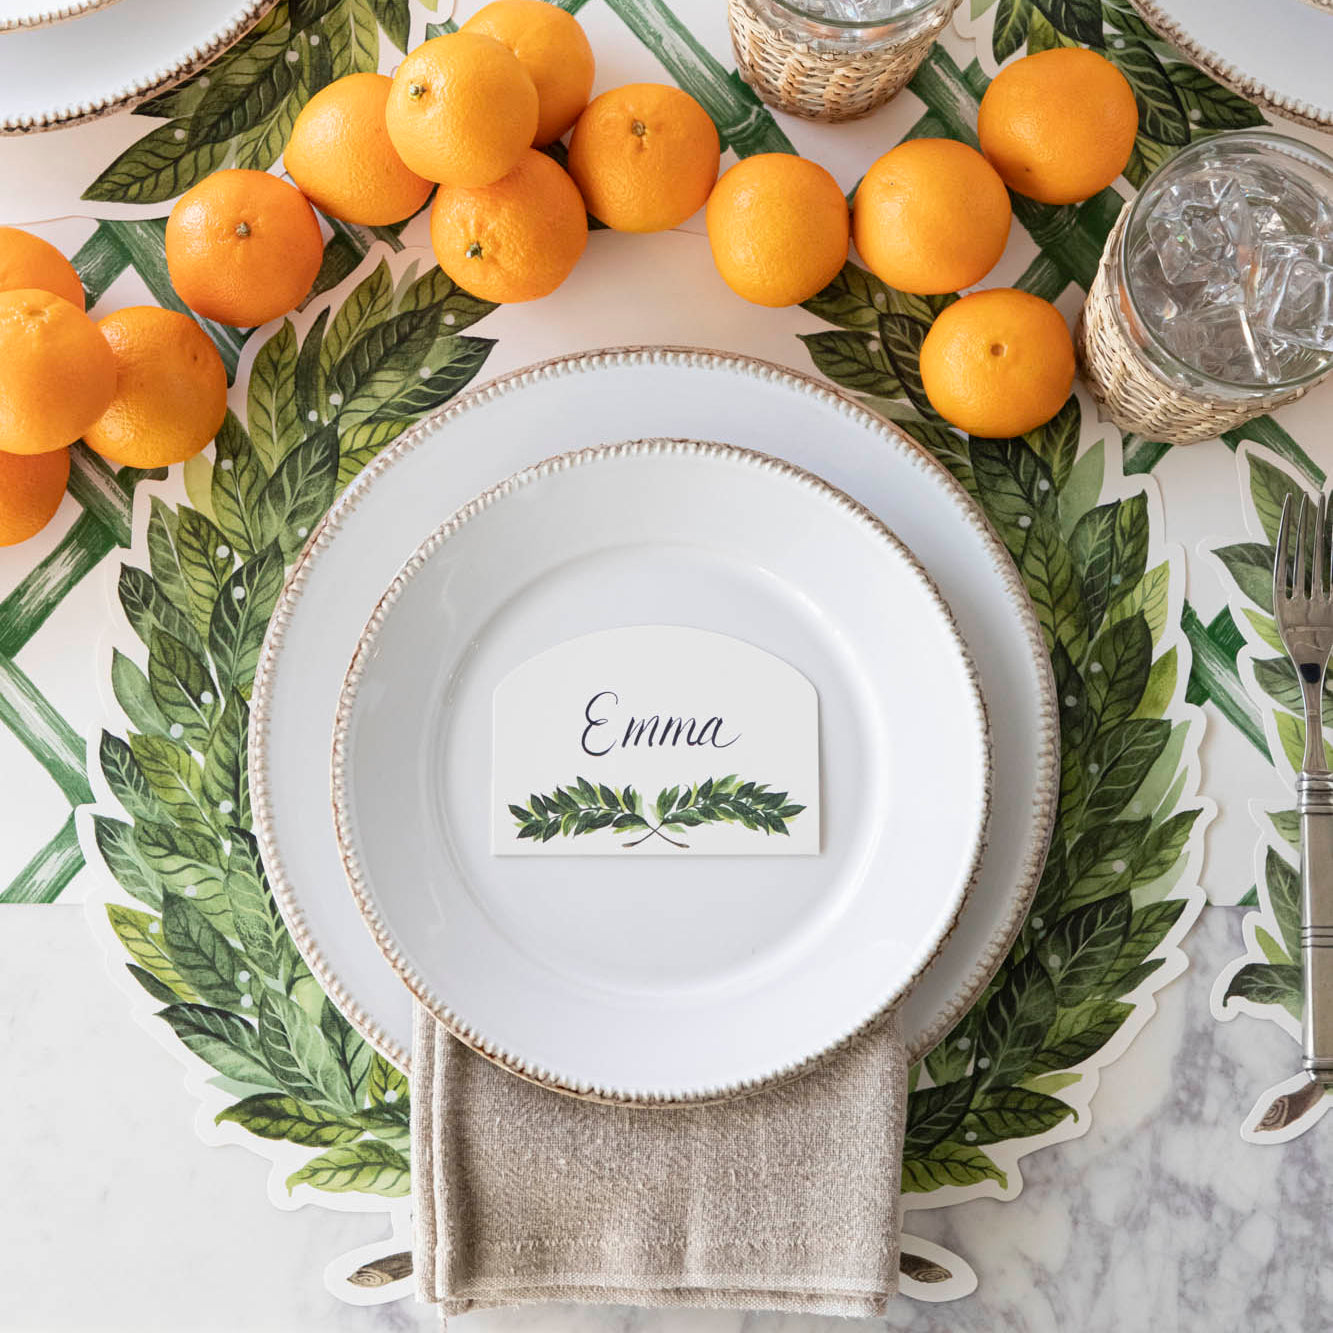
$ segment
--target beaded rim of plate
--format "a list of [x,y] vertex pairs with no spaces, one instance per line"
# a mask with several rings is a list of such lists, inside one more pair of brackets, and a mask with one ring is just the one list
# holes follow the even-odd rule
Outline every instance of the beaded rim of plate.
[[118,0],[73,0],[71,2],[52,9],[8,19],[0,19],[0,33],[43,27],[85,15],[98,9],[107,8]]
[[908,1059],[919,1060],[941,1040],[976,1001],[1008,953],[1028,913],[1044,867],[1059,800],[1059,720],[1053,672],[1043,634],[1022,579],[1002,543],[957,481],[905,433],[829,383],[757,358],[680,346],[614,348],[560,357],[509,373],[472,389],[436,410],[385,448],[359,475],[312,533],[288,575],[265,635],[252,694],[248,742],[249,774],[257,840],[276,903],[302,957],[348,1021],[386,1060],[409,1072],[412,1052],[361,1005],[332,967],[310,929],[299,897],[285,870],[271,814],[269,747],[273,680],[289,626],[314,561],[336,536],[376,477],[421,445],[438,426],[499,396],[537,382],[593,372],[602,368],[656,364],[725,371],[789,387],[824,402],[843,416],[853,419],[919,470],[927,470],[951,497],[961,519],[980,536],[1006,589],[1028,644],[1031,666],[1040,686],[1038,754],[1031,805],[1032,821],[1024,831],[1016,887],[1003,920],[992,929],[969,972],[929,1024],[908,1043]]
[[[183,53],[174,65],[151,73],[111,94],[93,101],[53,107],[39,114],[5,118],[0,124],[0,137],[37,133],[96,120],[121,111],[130,110],[170,87],[198,73],[244,35],[277,4],[277,0],[251,0],[240,11],[203,43]],[[119,0],[97,0],[96,9],[108,8]],[[23,31],[34,31],[38,25],[28,25]]]
[[[331,769],[333,818],[345,877],[363,918],[384,955],[409,990],[457,1038],[493,1062],[534,1083],[591,1101],[659,1106],[695,1105],[726,1100],[774,1087],[817,1068],[879,1026],[934,961],[954,931],[981,869],[986,848],[992,796],[993,762],[989,722],[976,666],[951,610],[925,568],[877,516],[846,493],[805,469],[769,454],[718,442],[662,437],[595,446],[556,455],[516,472],[466,503],[421,542],[381,596],[362,633],[344,682],[334,722]],[[657,457],[665,455],[721,460],[790,480],[836,508],[904,560],[941,618],[964,669],[975,720],[982,785],[980,815],[970,857],[952,893],[951,911],[939,932],[913,961],[909,975],[866,1016],[814,1054],[758,1077],[686,1091],[631,1092],[618,1087],[573,1080],[521,1057],[490,1039],[437,992],[405,954],[398,937],[385,920],[359,849],[350,791],[350,732],[364,673],[375,653],[385,622],[415,577],[461,529],[498,503],[551,475],[616,459]]]
[[[1271,89],[1193,38],[1176,20],[1163,11],[1155,0],[1130,0],[1141,17],[1165,40],[1223,85],[1272,113],[1314,129],[1333,129],[1333,106],[1319,107]],[[1314,9],[1333,14],[1333,0],[1306,0]]]

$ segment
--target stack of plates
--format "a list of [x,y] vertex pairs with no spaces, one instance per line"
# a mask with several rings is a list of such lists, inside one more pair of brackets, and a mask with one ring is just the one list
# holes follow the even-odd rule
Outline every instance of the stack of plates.
[[[895,428],[812,380],[745,359],[680,349],[585,354],[510,376],[461,399],[383,454],[337,504],[295,568],[269,629],[253,699],[250,770],[261,848],[280,906],[306,959],[349,1019],[391,1060],[408,1062],[413,995],[469,1043],[522,1075],[572,1093],[608,1100],[684,1102],[728,1096],[792,1076],[896,1006],[913,1056],[926,1052],[978,997],[1020,927],[1043,863],[1057,788],[1058,722],[1046,650],[1031,606],[1004,548],[958,484]],[[689,850],[592,856],[576,838],[557,855],[500,856],[493,841],[492,704],[497,687],[522,664],[567,642],[627,626],[675,626],[727,636],[800,672],[819,697],[818,835],[801,855],[709,855]]]

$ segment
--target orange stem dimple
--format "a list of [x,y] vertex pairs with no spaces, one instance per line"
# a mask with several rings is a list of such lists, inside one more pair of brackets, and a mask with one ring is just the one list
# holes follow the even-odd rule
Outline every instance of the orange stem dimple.
[[238,223],[235,229],[235,234],[242,239],[249,237],[251,234],[251,228],[247,222],[242,221]]
[[408,97],[413,100],[418,100],[426,93],[426,86],[422,83],[418,83],[414,82],[409,85],[407,91]]
[[990,354],[994,357],[998,357],[1002,356],[1006,353],[1007,349],[1005,345],[1000,343],[993,343],[990,348]]
[[632,122],[631,131],[636,137],[644,137],[646,134],[646,125],[641,121],[636,119]]
[[483,253],[481,245],[479,241],[473,240],[468,246],[465,251],[465,257],[472,259],[478,259],[482,257]]

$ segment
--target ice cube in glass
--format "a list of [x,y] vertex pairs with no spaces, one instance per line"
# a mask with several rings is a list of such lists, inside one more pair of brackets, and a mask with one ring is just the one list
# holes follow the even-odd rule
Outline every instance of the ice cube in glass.
[[1317,350],[1333,352],[1333,241],[1311,236],[1294,236],[1278,241],[1264,242],[1257,247],[1247,287],[1247,304],[1257,328],[1272,337]]

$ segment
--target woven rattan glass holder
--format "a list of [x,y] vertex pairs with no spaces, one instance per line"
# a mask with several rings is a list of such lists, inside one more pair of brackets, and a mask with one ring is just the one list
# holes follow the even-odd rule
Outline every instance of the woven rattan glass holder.
[[[786,22],[776,24],[765,16],[776,0],[728,0],[729,23],[737,66],[743,78],[765,102],[785,112],[816,121],[835,122],[863,117],[892,98],[911,78],[951,16],[959,0],[949,0],[900,20],[883,24],[873,31],[889,34],[881,40],[868,41],[859,49],[824,50],[819,43],[795,39]],[[789,17],[792,28],[801,24],[795,12]],[[844,33],[856,28],[843,26]],[[901,28],[900,38],[892,33]]]
[[1222,397],[1172,382],[1154,367],[1131,336],[1127,312],[1122,304],[1119,259],[1121,240],[1131,207],[1126,205],[1110,234],[1075,332],[1076,349],[1084,378],[1105,416],[1123,431],[1133,431],[1151,440],[1174,444],[1189,444],[1207,441],[1303,396],[1318,379],[1297,386]]

